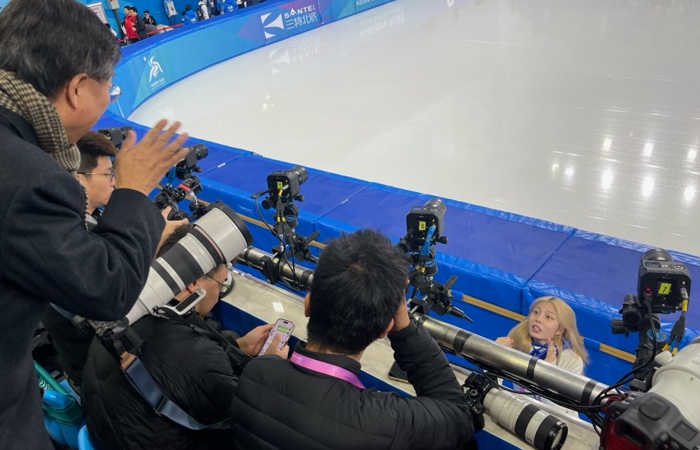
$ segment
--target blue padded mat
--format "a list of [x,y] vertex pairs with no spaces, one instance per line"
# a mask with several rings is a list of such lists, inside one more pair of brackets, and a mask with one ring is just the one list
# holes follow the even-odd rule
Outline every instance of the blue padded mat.
[[[521,311],[521,289],[529,279],[562,244],[574,230],[572,228],[454,201],[446,200],[447,209],[444,221],[444,234],[452,238],[447,245],[440,244],[436,246],[439,271],[436,279],[443,282],[452,275],[458,275],[458,280],[454,288],[472,296],[515,311]],[[354,196],[322,217],[317,225],[322,241],[334,237],[339,233],[365,227],[379,229],[397,241],[406,234],[405,216],[413,206],[422,205],[431,197],[377,184],[371,184],[368,188]]]

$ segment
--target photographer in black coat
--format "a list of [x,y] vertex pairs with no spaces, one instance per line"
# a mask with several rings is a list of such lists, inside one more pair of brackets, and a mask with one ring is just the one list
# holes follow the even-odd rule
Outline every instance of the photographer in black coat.
[[[272,325],[262,325],[235,341],[225,339],[206,323],[203,317],[209,313],[219,300],[230,291],[232,283],[227,267],[223,263],[188,286],[174,298],[179,302],[201,287],[207,292],[189,315],[169,319],[148,315],[137,321],[132,328],[144,343],[139,358],[152,377],[160,387],[164,395],[200,423],[210,425],[230,418],[233,395],[241,369],[251,358],[259,353],[271,329]],[[181,426],[156,412],[134,388],[123,373],[115,356],[111,355],[96,338],[90,348],[87,362],[83,368],[82,405],[87,417],[88,430],[97,449],[147,450],[156,449],[180,450],[209,449],[231,449],[231,429],[194,431]],[[194,228],[190,225],[184,225],[177,228],[164,242],[158,253],[162,255]],[[287,355],[287,346],[278,353]]]
[[[425,331],[410,320],[404,299],[407,282],[407,267],[402,254],[384,235],[365,230],[340,237],[323,250],[316,268],[310,294],[305,297],[305,312],[308,318],[308,344],[298,344],[290,360],[272,356],[262,356],[248,364],[241,375],[233,407],[235,449],[302,449],[306,450],[379,449],[459,449],[472,437],[473,426],[469,410],[461,389],[443,353]],[[415,388],[418,397],[411,398],[364,388],[357,377],[363,352],[375,340],[388,335],[395,353],[395,358]]]
[[81,158],[74,143],[93,126],[119,92],[111,80],[120,51],[111,34],[89,8],[73,0],[12,0],[0,14],[0,166],[3,170],[0,188],[0,342],[0,443],[7,449],[54,449],[44,427],[40,391],[29,348],[41,312],[49,300],[64,309],[82,316],[102,320],[120,319],[131,309],[143,287],[164,226],[164,221],[157,208],[147,197],[168,170],[186,155],[187,149],[178,150],[187,138],[185,134],[169,143],[179,123],[163,131],[167,123],[162,121],[136,144],[133,132],[126,140],[115,162],[116,189],[110,199],[110,206],[92,232],[87,231],[85,222],[86,202],[85,193],[75,176]]

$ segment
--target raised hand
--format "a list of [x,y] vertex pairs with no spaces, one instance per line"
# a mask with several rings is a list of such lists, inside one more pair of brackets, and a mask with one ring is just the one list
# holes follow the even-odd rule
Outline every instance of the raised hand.
[[188,136],[185,132],[171,141],[171,139],[180,126],[180,122],[175,122],[163,131],[167,124],[167,120],[163,119],[146,133],[140,142],[136,143],[136,134],[130,130],[115,159],[114,164],[116,184],[119,188],[126,188],[135,190],[148,195],[157,185],[170,168],[186,157],[188,149],[181,148]]
[[509,337],[499,337],[494,341],[497,343],[508,347],[513,348],[514,343],[512,339]]
[[555,363],[557,358],[556,351],[556,347],[553,342],[551,338],[548,341],[548,347],[547,352],[544,360],[550,363]]

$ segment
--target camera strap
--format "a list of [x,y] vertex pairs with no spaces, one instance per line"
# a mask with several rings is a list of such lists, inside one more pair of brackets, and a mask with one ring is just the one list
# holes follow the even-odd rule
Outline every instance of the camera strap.
[[[115,348],[120,358],[120,367],[131,386],[142,396],[158,415],[167,418],[181,426],[194,431],[207,430],[218,430],[231,428],[228,418],[210,425],[204,425],[191,416],[166,396],[161,388],[148,371],[139,357],[144,347],[144,342],[138,336],[133,327],[129,326],[121,337],[115,342]],[[165,309],[168,318],[188,323],[185,319],[169,309]]]
[[138,357],[134,357],[129,364],[124,370],[124,374],[129,382],[149,404],[159,416],[163,416],[180,425],[188,429],[196,431],[203,430],[217,430],[230,428],[230,424],[228,419],[209,425],[202,424],[187,413],[165,395]]
[[294,364],[312,371],[320,373],[336,378],[340,379],[354,385],[360,389],[365,389],[364,385],[360,381],[356,374],[344,368],[308,357],[300,354],[295,351],[291,354],[290,361]]

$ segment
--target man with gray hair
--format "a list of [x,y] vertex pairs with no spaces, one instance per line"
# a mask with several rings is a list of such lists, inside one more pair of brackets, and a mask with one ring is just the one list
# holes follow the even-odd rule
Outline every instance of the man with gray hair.
[[91,10],[75,0],[12,0],[0,15],[0,164],[4,175],[0,183],[0,328],[0,443],[7,449],[54,449],[44,429],[40,394],[29,348],[32,335],[41,311],[49,301],[73,313],[99,320],[115,320],[123,317],[132,307],[144,285],[164,227],[164,221],[158,209],[147,197],[167,171],[187,154],[182,147],[187,134],[170,141],[179,126],[178,122],[166,128],[167,122],[163,119],[137,143],[133,132],[127,137],[114,163],[117,188],[111,196],[108,209],[91,232],[87,231],[85,220],[86,196],[76,177],[81,157],[74,143],[93,126],[120,91],[111,81],[116,63],[120,57],[119,48],[110,33]]

